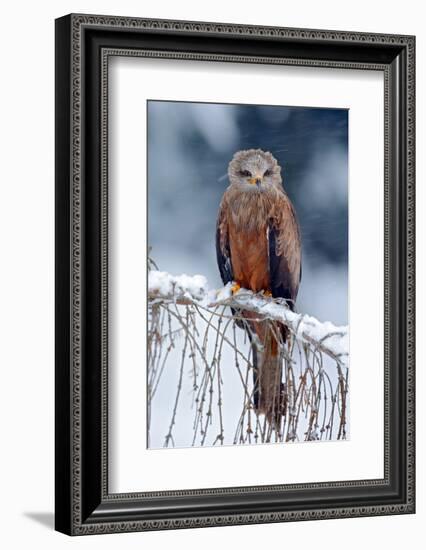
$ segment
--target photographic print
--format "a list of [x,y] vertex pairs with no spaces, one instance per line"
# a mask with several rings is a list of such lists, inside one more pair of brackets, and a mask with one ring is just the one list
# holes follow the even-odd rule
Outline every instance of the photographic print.
[[348,109],[222,104],[149,100],[147,104],[148,160],[148,299],[147,448],[236,445],[344,440],[349,437],[348,225]]

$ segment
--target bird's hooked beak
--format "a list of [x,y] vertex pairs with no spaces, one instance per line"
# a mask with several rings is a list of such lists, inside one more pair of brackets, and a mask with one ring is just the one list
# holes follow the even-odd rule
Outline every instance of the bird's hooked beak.
[[262,181],[262,177],[260,176],[256,176],[248,179],[249,183],[253,185],[257,185],[258,188],[261,185]]

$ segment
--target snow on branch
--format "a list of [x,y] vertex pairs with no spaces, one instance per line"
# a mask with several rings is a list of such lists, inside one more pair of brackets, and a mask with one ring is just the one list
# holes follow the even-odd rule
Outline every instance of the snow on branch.
[[182,304],[203,300],[208,295],[208,287],[207,280],[204,276],[200,275],[189,276],[185,274],[178,276],[174,276],[166,272],[155,270],[150,270],[148,275],[148,296],[150,300],[161,301],[173,301]]
[[291,311],[284,300],[267,297],[261,293],[257,294],[245,289],[241,289],[236,293],[232,295],[230,283],[221,289],[217,290],[209,290],[207,280],[204,276],[200,275],[189,276],[185,274],[178,276],[174,276],[168,273],[155,270],[150,270],[148,280],[148,295],[150,302],[172,302],[184,305],[195,304],[210,308],[220,306],[229,306],[240,311],[249,311],[256,314],[261,318],[284,323],[299,342],[306,343],[330,357],[343,366],[347,367],[348,359],[349,341],[348,326],[337,326],[328,321],[322,322],[311,316]]

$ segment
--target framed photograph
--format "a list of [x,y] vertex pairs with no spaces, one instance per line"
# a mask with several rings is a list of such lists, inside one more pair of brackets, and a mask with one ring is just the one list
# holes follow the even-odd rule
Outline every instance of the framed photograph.
[[414,299],[415,37],[406,36],[72,14],[56,20],[56,530],[73,535],[412,513],[415,509],[414,390]]

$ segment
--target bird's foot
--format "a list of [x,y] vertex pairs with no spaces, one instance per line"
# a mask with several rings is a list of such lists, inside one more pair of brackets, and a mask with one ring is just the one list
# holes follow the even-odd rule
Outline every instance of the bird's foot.
[[231,288],[231,292],[233,295],[237,293],[240,289],[241,288],[239,284],[238,283],[234,283]]
[[267,297],[272,297],[272,292],[268,290],[267,290],[263,292],[263,295]]

